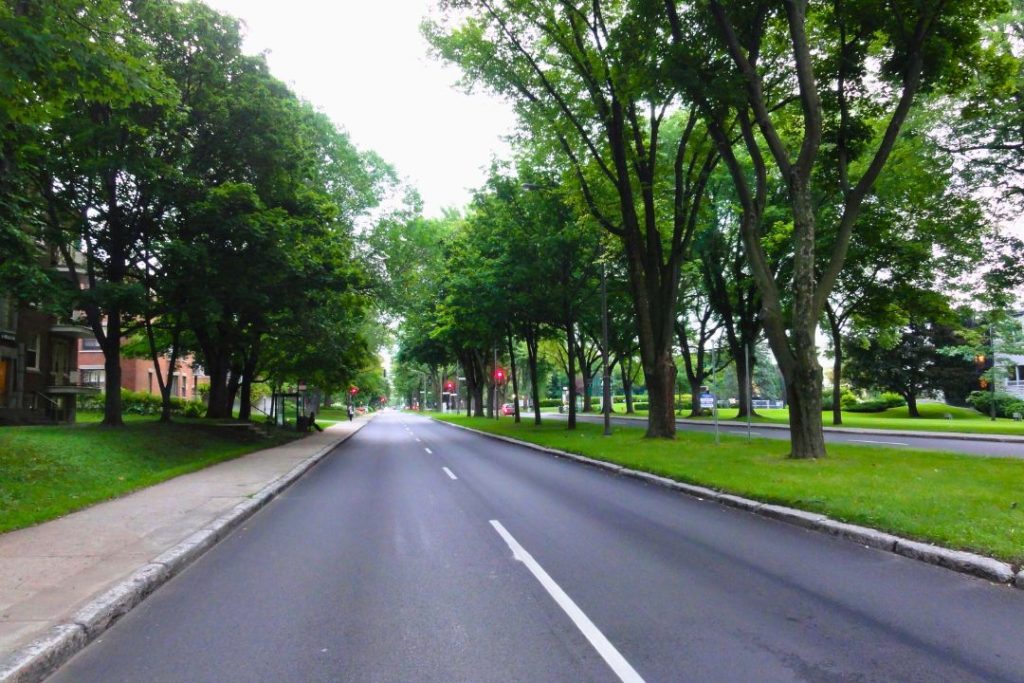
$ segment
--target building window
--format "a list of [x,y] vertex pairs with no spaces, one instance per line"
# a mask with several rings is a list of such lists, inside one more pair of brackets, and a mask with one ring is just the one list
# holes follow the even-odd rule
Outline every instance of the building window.
[[103,388],[105,377],[105,370],[95,369],[89,369],[87,370],[81,370],[82,383],[87,386],[98,387]]
[[25,357],[25,364],[27,369],[40,370],[40,335],[37,334],[30,337],[26,346]]
[[100,344],[98,340],[92,337],[83,339],[82,347],[83,351],[97,351],[101,349]]

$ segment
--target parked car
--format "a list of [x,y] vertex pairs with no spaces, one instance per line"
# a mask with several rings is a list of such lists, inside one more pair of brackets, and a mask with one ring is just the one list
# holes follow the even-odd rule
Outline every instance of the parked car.
[[501,406],[501,414],[506,416],[510,415],[514,415],[515,411],[514,407],[512,403],[506,403]]

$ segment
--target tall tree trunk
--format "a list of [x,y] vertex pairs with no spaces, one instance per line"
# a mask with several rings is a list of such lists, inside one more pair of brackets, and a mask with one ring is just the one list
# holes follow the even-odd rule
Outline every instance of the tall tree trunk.
[[480,353],[475,350],[472,354],[472,367],[474,375],[474,384],[473,388],[474,392],[474,403],[473,412],[475,417],[484,417],[484,410],[483,399],[485,378],[484,377],[484,364]]
[[521,423],[519,393],[517,372],[514,349],[513,338],[510,331],[507,336],[507,343],[510,360],[510,371],[513,391],[514,421],[517,424]]
[[912,392],[907,392],[904,396],[907,402],[908,410],[908,414],[910,417],[917,418],[921,417],[918,407],[916,394]]
[[586,353],[586,348],[581,334],[579,339],[575,340],[575,346],[579,369],[582,378],[583,398],[582,413],[590,413],[594,412],[593,405],[593,381],[594,375],[591,365],[587,362]]
[[108,426],[123,426],[121,387],[122,376],[121,367],[121,338],[122,334],[120,309],[113,308],[107,314],[107,322],[104,342],[102,346],[104,357],[105,380],[106,384],[104,403],[104,416],[102,424]]
[[245,362],[241,375],[240,396],[239,419],[243,421],[250,421],[252,414],[252,389],[253,379],[257,370],[258,364],[258,349],[254,347],[251,351]]
[[224,417],[224,406],[226,402],[228,369],[226,361],[214,353],[204,349],[204,355],[206,359],[207,370],[210,379],[206,417],[210,419],[220,419]]
[[526,335],[526,343],[528,354],[528,365],[531,387],[531,394],[533,405],[535,425],[541,425],[540,388],[538,384],[538,341],[535,333]]
[[625,362],[620,362],[620,373],[623,387],[625,404],[625,410],[626,414],[633,414],[634,412],[632,389],[631,371],[627,371]]
[[737,419],[746,418],[749,412],[751,416],[756,414],[752,407],[750,402],[752,391],[752,380],[754,357],[750,355],[748,368],[746,350],[741,342],[737,348],[731,349],[735,371],[737,376],[738,397],[738,409]]
[[842,425],[841,388],[841,383],[843,359],[841,332],[841,325],[832,307],[826,303],[826,317],[829,323],[834,355],[833,359],[832,394],[832,425]]
[[235,362],[231,364],[230,373],[228,379],[225,406],[225,418],[233,418],[234,404],[237,398],[242,379],[242,367],[241,363]]
[[806,458],[821,458],[826,456],[822,418],[822,395],[821,388],[822,372],[812,343],[809,349],[805,348],[792,368],[788,369],[787,390],[790,404],[789,409],[792,451],[790,457],[801,459]]
[[659,350],[650,367],[646,362],[644,368],[649,397],[648,430],[646,436],[650,438],[675,438],[675,391],[677,370],[672,357],[670,344],[669,347]]

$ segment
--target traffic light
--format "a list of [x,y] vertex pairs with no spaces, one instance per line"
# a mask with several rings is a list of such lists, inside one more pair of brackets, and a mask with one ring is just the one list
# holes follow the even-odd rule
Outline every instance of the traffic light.
[[498,384],[504,383],[505,379],[505,371],[498,367],[495,371],[495,379]]
[[354,386],[349,389],[349,391],[350,395],[354,396],[355,395],[359,392],[359,388]]
[[447,381],[445,385],[445,390],[449,392],[455,391],[454,390],[455,386],[453,382],[451,381]]

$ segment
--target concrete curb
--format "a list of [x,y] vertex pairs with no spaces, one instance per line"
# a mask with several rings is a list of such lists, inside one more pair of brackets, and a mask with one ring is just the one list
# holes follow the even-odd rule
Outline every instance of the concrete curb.
[[691,496],[712,501],[805,528],[834,535],[860,544],[994,582],[1024,589],[1024,567],[1015,568],[1010,564],[989,557],[915,541],[877,530],[833,520],[825,515],[767,503],[677,481],[649,473],[621,467],[613,464],[504,436],[485,432],[461,425],[431,418],[436,422],[498,440],[569,459],[676,490]]
[[[954,432],[910,430],[893,430],[850,427],[852,428],[823,426],[823,431],[827,433],[902,437],[929,438],[943,440],[958,440],[1024,444],[1024,436]],[[746,423],[723,419],[720,423],[728,433],[746,428]],[[752,429],[789,430],[788,425],[768,423],[752,423]],[[711,420],[682,419],[675,420],[677,424],[693,425],[706,427],[714,425]],[[628,415],[613,414],[614,418],[646,423],[646,418]]]
[[38,683],[51,674],[157,589],[183,570],[291,485],[338,446],[362,429],[369,420],[360,422],[356,429],[313,453],[285,474],[272,481],[262,489],[134,572],[128,577],[87,603],[66,623],[55,626],[44,636],[0,661],[0,683]]

